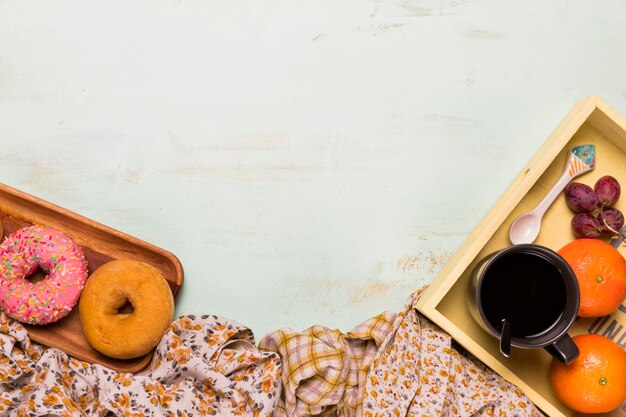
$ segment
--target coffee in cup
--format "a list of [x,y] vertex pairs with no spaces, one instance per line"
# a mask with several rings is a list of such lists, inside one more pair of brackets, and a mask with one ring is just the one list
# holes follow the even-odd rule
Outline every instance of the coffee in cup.
[[510,328],[510,345],[521,348],[544,348],[561,362],[569,363],[577,357],[578,350],[567,333],[577,315],[579,300],[579,291],[577,279],[571,268],[562,257],[550,249],[539,245],[523,244],[509,247],[488,256],[479,262],[472,272],[472,281],[468,289],[468,306],[476,321],[486,330],[495,337],[502,337],[503,323],[507,322]]

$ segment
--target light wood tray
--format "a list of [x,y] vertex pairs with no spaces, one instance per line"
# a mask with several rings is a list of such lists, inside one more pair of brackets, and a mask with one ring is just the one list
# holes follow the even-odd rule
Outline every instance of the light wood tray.
[[[626,213],[626,120],[597,97],[590,97],[575,105],[569,113],[443,269],[418,302],[417,309],[446,331],[471,353],[506,379],[522,388],[540,409],[550,416],[561,417],[578,415],[561,403],[553,394],[547,376],[548,367],[551,357],[543,349],[533,350],[513,349],[511,358],[505,359],[499,352],[498,341],[479,327],[473,320],[466,305],[466,289],[472,269],[479,260],[492,252],[511,245],[508,236],[509,226],[519,215],[534,208],[556,181],[562,172],[568,150],[575,145],[596,144],[597,164],[595,169],[574,180],[593,186],[596,180],[603,175],[613,175],[622,185],[623,194],[616,207]],[[539,236],[535,243],[557,250],[575,238],[571,231],[570,222],[573,215],[561,194],[546,213]],[[610,316],[599,319],[578,319],[570,331],[571,335],[591,332],[607,336],[626,347],[626,304],[619,309]],[[610,416],[626,416],[626,403],[622,408],[612,412]],[[619,250],[626,256],[626,246]]]
[[[82,247],[88,262],[89,275],[106,262],[116,259],[133,259],[145,262],[158,269],[168,282],[175,299],[183,283],[183,270],[180,261],[171,253],[146,242],[120,232],[50,203],[0,183],[0,218],[6,235],[29,225],[46,225],[68,234]],[[32,340],[36,341],[50,347],[55,347],[78,359],[106,366],[117,371],[135,373],[145,368],[151,360],[151,353],[135,359],[121,360],[109,358],[95,351],[88,343],[83,332],[76,306],[69,315],[55,323],[43,326],[25,326]]]

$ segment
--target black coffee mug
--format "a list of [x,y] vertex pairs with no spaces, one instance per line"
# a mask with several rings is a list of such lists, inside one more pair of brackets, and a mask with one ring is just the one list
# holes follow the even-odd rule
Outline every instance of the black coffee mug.
[[562,363],[569,364],[578,356],[579,350],[567,333],[576,318],[580,299],[578,282],[572,269],[560,255],[546,247],[530,244],[520,244],[503,249],[482,259],[473,270],[467,298],[469,310],[476,321],[487,331],[494,336],[499,338],[502,332],[502,324],[505,319],[511,324],[511,345],[520,348],[544,348],[554,357]]

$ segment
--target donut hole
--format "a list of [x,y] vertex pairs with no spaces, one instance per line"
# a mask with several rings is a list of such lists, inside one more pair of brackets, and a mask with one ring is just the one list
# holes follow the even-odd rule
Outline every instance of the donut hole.
[[34,272],[27,277],[26,278],[30,283],[35,284],[40,282],[47,278],[48,273],[45,271],[40,267],[38,267]]
[[124,302],[121,306],[117,308],[117,310],[116,314],[121,315],[128,315],[133,313],[135,309],[130,300],[130,299],[126,298]]
[[135,308],[127,292],[118,289],[114,289],[107,298],[109,299],[104,302],[109,306],[107,308],[108,314],[122,318],[126,317],[134,313]]

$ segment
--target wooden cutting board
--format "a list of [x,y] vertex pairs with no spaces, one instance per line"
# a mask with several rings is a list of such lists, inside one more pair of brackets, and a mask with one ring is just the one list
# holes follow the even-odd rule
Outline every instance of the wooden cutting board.
[[[0,216],[5,236],[21,228],[32,225],[45,225],[68,234],[83,250],[87,260],[90,274],[106,262],[116,259],[133,259],[147,263],[158,269],[168,282],[175,300],[183,283],[183,268],[177,257],[170,252],[106,226],[50,203],[0,183]],[[69,315],[55,323],[42,326],[25,325],[31,339],[47,346],[57,348],[78,359],[106,366],[117,371],[135,373],[145,368],[151,360],[152,352],[139,358],[123,360],[109,358],[95,351],[88,343],[83,333],[77,306]]]

